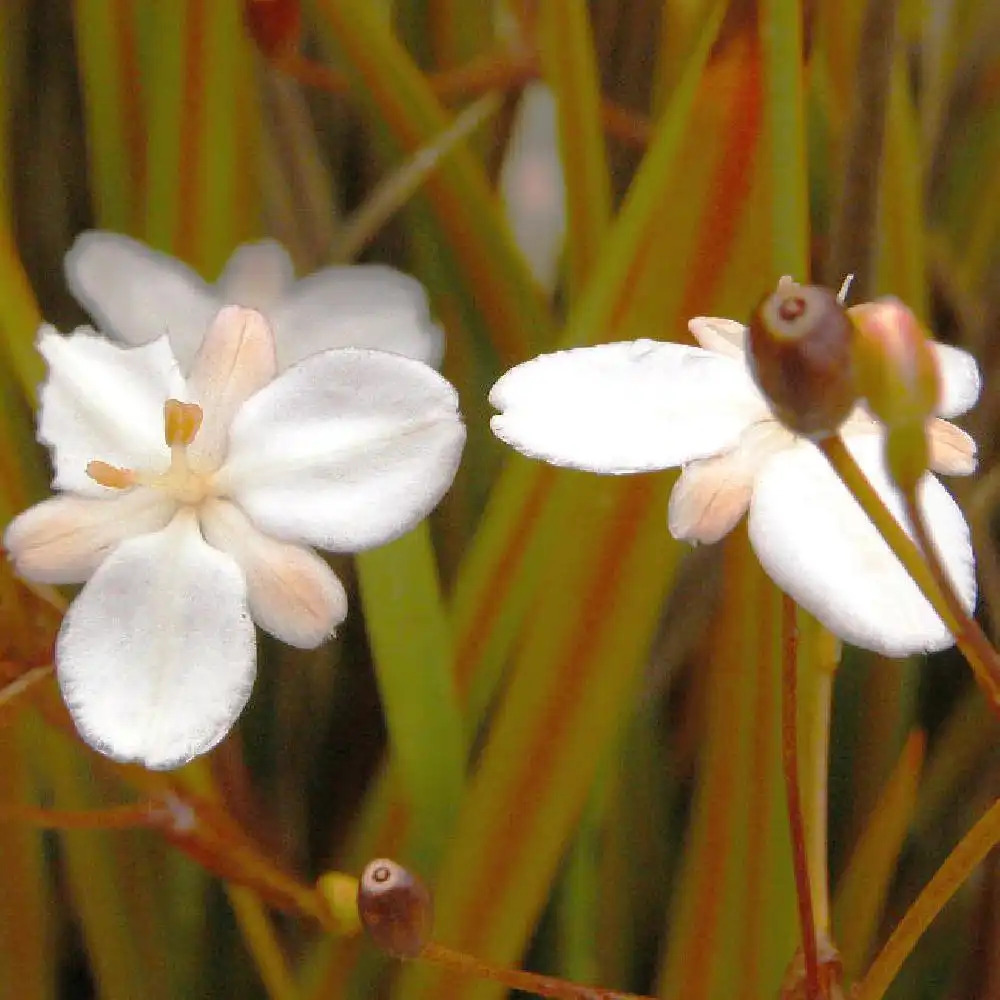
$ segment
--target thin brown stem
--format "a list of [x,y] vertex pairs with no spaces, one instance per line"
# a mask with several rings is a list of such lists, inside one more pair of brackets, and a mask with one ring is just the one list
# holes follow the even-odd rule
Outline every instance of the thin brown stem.
[[40,682],[52,676],[54,672],[52,665],[44,665],[31,668],[18,675],[14,680],[0,688],[0,710],[18,698],[26,691],[30,689]]
[[557,978],[515,969],[497,967],[473,957],[432,942],[427,944],[421,952],[419,958],[461,973],[500,983],[508,988],[520,990],[559,1000],[652,1000],[647,997],[579,984]]
[[473,59],[461,66],[428,75],[428,80],[437,97],[445,103],[454,103],[476,97],[493,90],[507,90],[521,87],[539,77],[539,61],[533,53],[504,51],[497,53],[486,53]]
[[[941,569],[935,574],[921,547],[906,533],[867,478],[839,436],[834,436],[817,443],[834,470],[865,512],[926,598],[954,636],[994,714],[1000,717],[1000,657],[975,621],[966,613],[947,576]],[[917,509],[918,517],[914,522],[915,533],[922,519]],[[922,529],[925,539],[930,542],[925,524]]]
[[922,551],[927,564],[959,628],[955,635],[956,641],[963,650],[969,649],[975,655],[966,655],[980,685],[993,706],[1000,706],[1000,656],[991,644],[976,621],[965,609],[952,584],[932,538],[922,509],[913,490],[905,490],[903,494],[907,516],[912,526],[917,543]]
[[822,1000],[819,964],[804,822],[802,812],[798,767],[797,689],[798,649],[797,609],[794,600],[783,594],[781,617],[782,695],[782,758],[792,850],[792,856],[804,962],[806,1000]]
[[[510,91],[540,77],[539,63],[536,54],[528,52],[505,52],[484,54],[459,67],[427,75],[427,79],[436,96],[446,104],[481,96],[495,90]],[[272,66],[306,86],[343,96],[349,96],[353,86],[348,75],[307,58],[295,51],[274,58]],[[605,98],[601,102],[601,119],[606,133],[626,145],[645,150],[651,138],[652,125],[647,117]]]
[[603,125],[607,134],[623,143],[641,151],[649,145],[653,131],[653,125],[647,117],[631,109],[625,108],[604,97],[601,102],[601,113]]

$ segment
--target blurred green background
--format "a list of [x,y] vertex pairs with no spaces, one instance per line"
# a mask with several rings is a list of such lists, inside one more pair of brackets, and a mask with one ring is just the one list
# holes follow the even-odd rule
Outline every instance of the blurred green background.
[[[898,294],[945,340],[974,352],[984,372],[984,396],[965,424],[980,444],[980,473],[953,486],[973,528],[987,630],[1000,600],[996,537],[1000,214],[1000,6],[993,0],[591,0],[267,0],[1,0],[0,22],[0,516],[3,522],[47,492],[47,457],[34,440],[32,408],[43,371],[32,345],[41,316],[66,331],[86,319],[66,290],[61,259],[78,232],[91,227],[126,232],[186,261],[211,281],[240,242],[272,235],[289,247],[301,275],[336,260],[388,261],[423,280],[448,340],[443,371],[459,388],[470,437],[457,484],[426,527],[336,569],[350,581],[351,614],[335,641],[307,654],[261,638],[258,684],[236,731],[208,760],[162,781],[97,757],[71,734],[48,669],[59,614],[0,567],[0,997],[15,998],[496,998],[501,987],[418,963],[401,967],[355,935],[329,933],[301,913],[273,913],[264,870],[290,870],[306,886],[326,871],[358,874],[368,858],[387,854],[419,871],[436,891],[436,939],[482,957],[609,987],[686,1000],[775,997],[799,939],[779,756],[779,594],[758,568],[741,529],[719,546],[692,550],[666,533],[666,500],[675,473],[610,480],[541,466],[506,451],[488,432],[487,390],[506,367],[552,347],[640,337],[687,341],[686,320],[695,313],[744,318],[782,273],[835,285],[855,271],[855,299]],[[916,894],[998,793],[997,729],[957,653],[894,662],[846,648],[802,617],[800,746],[814,873],[829,864],[831,920],[818,919],[840,951],[847,983],[858,979]],[[988,859],[935,921],[886,995],[917,999],[1000,998],[1000,869]],[[223,866],[232,845],[174,844],[160,829],[40,830],[23,805],[112,818],[106,809],[167,794],[215,799],[201,822],[235,822],[257,845],[256,861]],[[554,100],[555,117],[524,139],[521,102],[539,80]],[[510,223],[526,210],[566,239],[529,246]],[[540,185],[501,181],[516,154],[535,164]],[[829,816],[822,748],[830,735]]]

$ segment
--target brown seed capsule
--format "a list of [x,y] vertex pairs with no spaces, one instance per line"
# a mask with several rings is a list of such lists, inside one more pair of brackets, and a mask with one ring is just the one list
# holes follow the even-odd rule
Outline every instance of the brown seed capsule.
[[247,30],[256,43],[262,54],[269,58],[274,58],[294,49],[298,46],[301,29],[301,9],[300,0],[244,0],[243,5],[244,22]]
[[791,430],[810,437],[821,437],[834,433],[853,407],[858,395],[854,383],[852,361],[853,328],[837,296],[828,289],[813,285],[801,286],[785,278],[773,294],[765,298],[752,315],[747,340],[749,366],[759,388],[767,398],[777,417]]
[[358,887],[357,904],[361,921],[373,942],[384,951],[398,958],[413,958],[420,954],[430,937],[433,920],[433,905],[430,892],[421,880],[392,860],[378,859],[369,863],[364,869]]

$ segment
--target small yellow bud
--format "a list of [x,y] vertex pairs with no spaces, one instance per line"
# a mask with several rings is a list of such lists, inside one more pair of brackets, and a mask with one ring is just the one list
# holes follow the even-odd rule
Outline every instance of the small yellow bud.
[[362,928],[357,907],[357,898],[359,883],[357,879],[339,872],[327,872],[318,878],[316,885],[329,913],[333,925],[339,933],[349,936],[359,933]]

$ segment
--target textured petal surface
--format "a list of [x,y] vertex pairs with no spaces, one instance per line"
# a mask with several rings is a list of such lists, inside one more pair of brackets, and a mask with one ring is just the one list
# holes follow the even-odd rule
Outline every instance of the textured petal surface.
[[949,345],[934,343],[934,347],[936,351],[942,379],[942,394],[937,413],[943,417],[950,418],[960,415],[972,407],[978,400],[981,388],[981,378],[977,363],[972,355],[965,351]]
[[390,353],[346,349],[319,354],[293,367],[249,400],[237,415],[231,429],[229,458],[217,478],[220,489],[234,498],[264,532],[286,540],[305,542],[335,551],[357,551],[385,543],[410,529],[431,511],[451,484],[459,461],[465,434],[454,388],[430,367]]
[[38,438],[52,449],[55,487],[95,495],[107,493],[85,474],[89,461],[98,460],[123,468],[148,468],[152,464],[166,464],[170,457],[164,441],[163,406],[166,399],[182,395],[184,385],[166,337],[144,346],[126,350],[84,328],[65,338],[49,327],[43,327],[38,342],[39,350],[49,365],[49,376],[41,390]]
[[[791,596],[843,640],[892,657],[946,648],[954,639],[863,512],[815,448],[804,443],[773,457],[764,467],[755,487],[749,518],[750,540],[766,572]],[[959,508],[938,480],[927,475],[920,486],[920,501],[945,564],[967,609],[973,608],[976,592],[973,555],[967,526]],[[889,483],[880,456],[881,443],[876,439],[853,440],[849,447],[894,514],[901,520],[901,502]]]
[[794,436],[774,420],[766,420],[749,428],[732,451],[710,458],[694,462],[686,466],[671,494],[669,508],[669,528],[674,538],[708,544],[716,542],[733,529],[748,508],[755,479],[764,461],[774,453],[793,444]]
[[493,386],[489,402],[501,412],[490,421],[495,434],[520,452],[555,464],[602,473],[623,474],[667,468],[716,454],[733,446],[746,426],[767,413],[766,406],[742,364],[698,348],[643,340],[570,350],[541,356],[511,369]]
[[746,326],[731,319],[715,317],[693,317],[688,324],[689,330],[702,348],[735,359],[743,359],[745,352]]
[[748,508],[754,479],[736,451],[694,462],[686,467],[671,493],[668,514],[669,530],[675,539],[708,544],[717,542],[734,528]]
[[214,293],[195,272],[174,258],[154,251],[140,242],[116,233],[92,231],[79,235],[65,259],[65,268],[68,285],[73,295],[95,320],[101,331],[132,345],[144,344],[168,334],[175,353],[185,371],[191,363],[209,324],[220,304]]
[[276,363],[274,337],[270,326],[261,313],[241,306],[225,306],[216,316],[195,359],[188,384],[187,400],[201,404],[204,420],[189,450],[189,458],[193,465],[214,469],[220,463],[228,444],[229,427],[235,414],[245,401],[276,377]]
[[311,355],[334,348],[353,347],[393,352],[433,365],[439,364],[443,350],[442,332],[430,317],[427,297],[422,285],[410,276],[383,265],[359,265],[346,267],[330,267],[313,274],[296,283],[288,293],[268,314],[276,333],[279,368],[283,369]]
[[294,268],[288,253],[281,244],[273,240],[265,240],[242,245],[232,254],[216,284],[216,292],[220,303],[241,305],[250,308],[266,311],[276,305],[294,284]]
[[88,579],[106,557],[123,541],[135,535],[156,531],[166,526],[176,510],[176,504],[161,491],[138,488],[99,498],[69,495],[50,498],[27,510],[12,521],[4,534],[3,543],[12,558],[17,572],[25,578],[52,584],[80,583]]
[[246,577],[250,610],[256,622],[263,628],[288,644],[302,648],[312,648],[329,639],[347,614],[347,597],[342,584],[326,563],[310,549],[278,541],[261,533],[238,507],[230,502],[215,500],[207,502],[200,513],[203,534],[210,544],[229,553],[238,562]]
[[123,542],[102,564],[67,612],[56,645],[57,676],[65,700],[82,738],[92,746],[119,761],[134,761],[159,770],[176,767],[215,746],[233,725],[249,696],[255,672],[254,628],[248,612],[242,572],[231,557],[208,545],[201,537],[192,514],[184,512],[162,531]]

